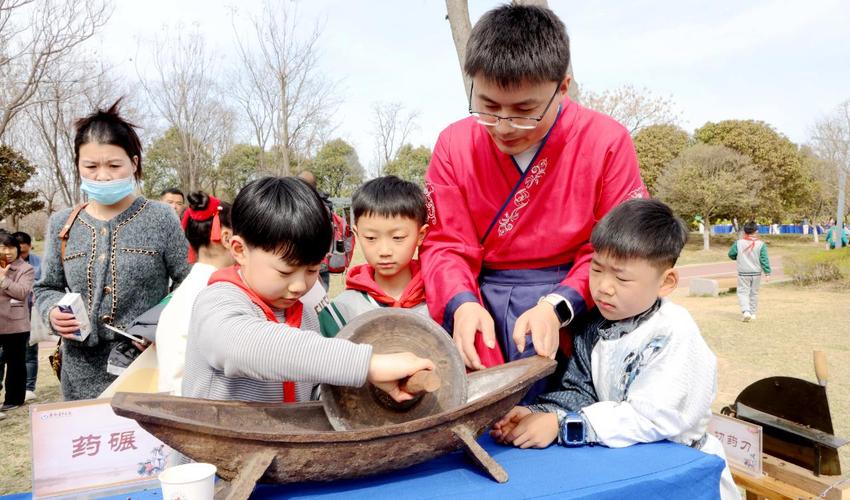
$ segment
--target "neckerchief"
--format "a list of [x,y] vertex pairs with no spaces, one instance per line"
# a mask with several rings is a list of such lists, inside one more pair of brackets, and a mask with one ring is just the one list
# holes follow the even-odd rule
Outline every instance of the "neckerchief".
[[[234,265],[218,270],[212,274],[208,283],[210,285],[219,282],[225,282],[233,284],[242,290],[250,299],[255,304],[263,311],[268,320],[279,324],[279,322],[271,307],[267,304],[252,290],[247,286],[239,273],[239,265]],[[295,304],[285,310],[285,324],[294,328],[300,328],[302,319],[303,305],[299,300]],[[283,381],[283,387],[284,403],[292,403],[296,402],[295,386],[294,382],[288,381]]]
[[387,306],[401,308],[412,308],[425,301],[425,294],[424,283],[420,271],[420,265],[417,260],[413,260],[409,263],[412,276],[410,281],[405,288],[398,300],[386,294],[375,281],[375,270],[368,263],[350,268],[346,281],[346,288],[366,293],[379,303]]

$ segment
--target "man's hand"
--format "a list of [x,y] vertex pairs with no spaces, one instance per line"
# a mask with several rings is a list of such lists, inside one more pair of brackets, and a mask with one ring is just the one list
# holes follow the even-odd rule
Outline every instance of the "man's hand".
[[527,416],[531,414],[531,412],[527,407],[521,406],[516,406],[509,411],[509,412],[493,425],[490,434],[493,439],[503,444],[510,444],[510,442],[505,440],[505,437],[510,434],[520,421]]
[[513,333],[513,338],[519,352],[523,352],[526,345],[526,336],[530,333],[537,354],[554,359],[559,343],[559,336],[560,322],[553,306],[546,302],[541,302],[521,315],[516,321]]
[[531,413],[520,420],[520,422],[502,439],[506,442],[509,442],[515,446],[521,448],[546,448],[557,439],[558,433],[558,421],[556,413]]
[[493,319],[487,310],[476,302],[467,302],[458,307],[454,314],[454,324],[453,339],[467,368],[474,370],[484,369],[474,345],[476,334],[480,331],[486,346],[491,349],[496,346],[495,331]]

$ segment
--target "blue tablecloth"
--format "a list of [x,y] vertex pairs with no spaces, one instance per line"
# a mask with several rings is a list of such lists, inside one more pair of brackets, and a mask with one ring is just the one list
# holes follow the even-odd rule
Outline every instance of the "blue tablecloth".
[[[359,479],[324,483],[305,483],[285,485],[259,485],[251,499],[294,498],[355,498],[405,500],[433,498],[472,499],[511,498],[541,498],[552,497],[578,499],[589,498],[597,499],[652,498],[700,500],[719,498],[719,479],[725,463],[719,458],[682,445],[664,442],[614,449],[597,446],[571,449],[555,446],[542,450],[524,450],[498,445],[485,435],[478,441],[508,472],[510,479],[505,485],[497,483],[479,469],[460,451],[401,471]],[[161,490],[153,489],[110,497],[116,500],[137,499],[161,499]]]

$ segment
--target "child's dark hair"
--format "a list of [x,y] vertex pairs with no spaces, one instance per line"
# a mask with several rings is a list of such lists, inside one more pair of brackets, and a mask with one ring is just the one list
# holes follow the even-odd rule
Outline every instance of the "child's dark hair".
[[354,194],[352,200],[352,206],[355,222],[362,216],[400,217],[413,219],[421,226],[426,223],[427,217],[425,196],[421,188],[414,183],[390,175],[371,180],[362,185]]
[[744,224],[743,229],[744,233],[749,235],[751,234],[755,234],[758,230],[758,225],[753,221],[749,221]]
[[175,187],[171,187],[171,188],[164,189],[160,194],[160,198],[166,195],[167,194],[171,194],[180,195],[185,201],[186,197],[184,194],[179,188]]
[[[186,222],[185,235],[193,249],[197,252],[202,247],[210,244],[210,240],[213,221],[213,217],[202,221],[197,221],[188,216]],[[188,201],[189,210],[198,211],[202,211],[208,208],[210,201],[209,195],[202,191],[198,191],[189,194]],[[220,223],[222,227],[232,229],[231,216],[231,204],[221,201],[218,212]]]
[[20,244],[18,240],[12,235],[14,234],[4,231],[0,233],[0,246],[13,247],[17,249],[18,258],[20,256]]
[[563,23],[550,9],[537,6],[508,4],[486,12],[473,28],[467,44],[463,70],[471,77],[481,76],[496,83],[507,90],[526,83],[537,83],[549,81],[562,81],[566,75],[570,60],[569,38]]
[[232,228],[235,235],[242,237],[248,245],[278,254],[282,260],[297,265],[317,265],[323,260],[331,248],[333,229],[329,213],[317,192],[302,180],[292,177],[264,177],[251,182],[241,189],[234,201],[231,211]]
[[92,143],[118,146],[122,148],[131,160],[135,156],[138,160],[137,167],[134,175],[137,180],[141,179],[142,171],[142,149],[140,140],[135,130],[136,126],[120,117],[119,108],[122,98],[120,98],[106,110],[99,109],[92,114],[75,122],[76,133],[74,143],[75,164],[79,166],[79,152],[82,145]]
[[674,266],[688,238],[688,232],[685,223],[673,213],[667,205],[660,201],[652,199],[633,199],[622,203],[609,212],[594,228],[591,237],[591,243],[597,252],[609,255],[616,259],[643,259],[662,269],[670,268]]
[[32,245],[32,241],[31,236],[27,233],[22,231],[18,231],[11,234],[18,240],[20,244]]

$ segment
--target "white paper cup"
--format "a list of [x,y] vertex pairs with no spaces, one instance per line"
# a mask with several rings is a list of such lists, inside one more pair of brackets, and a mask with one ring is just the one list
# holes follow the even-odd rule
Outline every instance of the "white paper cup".
[[212,500],[214,496],[214,479],[217,468],[213,465],[206,463],[191,463],[168,468],[159,475],[164,500]]

